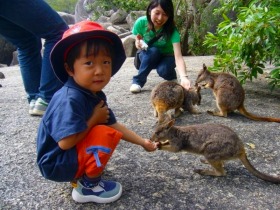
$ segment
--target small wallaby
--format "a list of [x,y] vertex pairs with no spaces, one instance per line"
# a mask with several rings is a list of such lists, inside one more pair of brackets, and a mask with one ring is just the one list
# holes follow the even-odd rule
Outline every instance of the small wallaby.
[[187,111],[193,114],[197,114],[201,113],[195,109],[194,105],[200,105],[201,98],[200,91],[201,88],[197,85],[187,90],[179,84],[175,82],[170,81],[166,81],[161,83],[154,87],[151,93],[151,99],[152,105],[154,109],[154,116],[158,118],[158,124],[164,121],[166,114],[168,110],[175,109],[175,113],[174,117],[178,117],[182,114],[181,107],[185,111]]
[[204,175],[217,176],[225,176],[226,173],[223,167],[225,161],[233,159],[240,159],[247,170],[257,177],[266,181],[276,183],[280,183],[280,177],[268,175],[258,171],[248,160],[244,146],[238,135],[233,130],[226,126],[218,124],[201,124],[185,126],[174,126],[175,120],[173,119],[158,125],[153,134],[151,140],[155,142],[159,142],[158,148],[161,150],[165,150],[173,152],[185,151],[205,156],[205,160],[201,162],[210,164],[213,168],[213,170],[205,169],[195,169],[194,172]]
[[207,68],[205,64],[203,64],[203,69],[199,73],[197,77],[196,83],[206,82],[205,87],[210,88],[213,90],[214,95],[216,99],[216,104],[219,111],[215,112],[216,111],[206,111],[210,114],[216,116],[227,117],[227,114],[237,109],[241,114],[250,119],[258,121],[280,122],[280,118],[265,117],[259,116],[253,114],[248,112],[245,108],[244,103],[245,97],[245,93],[243,88],[239,81],[232,75],[228,73],[216,73],[210,72]]

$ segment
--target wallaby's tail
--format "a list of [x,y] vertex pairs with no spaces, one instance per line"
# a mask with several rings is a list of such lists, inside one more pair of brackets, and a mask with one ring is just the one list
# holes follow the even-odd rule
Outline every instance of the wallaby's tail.
[[258,116],[248,112],[245,108],[243,104],[238,108],[238,110],[239,112],[246,117],[253,120],[260,121],[275,122],[276,122],[280,123],[280,118],[264,117]]
[[278,177],[270,175],[265,174],[260,172],[251,164],[247,158],[245,151],[241,156],[240,159],[244,166],[245,166],[247,170],[257,177],[263,180],[278,184],[280,183],[280,177]]

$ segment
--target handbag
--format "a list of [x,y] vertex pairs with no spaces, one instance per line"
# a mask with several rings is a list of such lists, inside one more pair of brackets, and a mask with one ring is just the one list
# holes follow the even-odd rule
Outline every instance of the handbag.
[[[134,60],[134,65],[137,70],[139,70],[140,64],[141,66],[140,54],[142,50],[143,49],[138,49],[136,52]],[[161,33],[159,34],[150,40],[147,44],[149,46],[150,46],[160,38],[163,34]]]
[[140,54],[142,50],[140,49],[139,48],[136,52],[134,60],[134,65],[137,70],[139,70],[140,65],[141,63],[140,58]]

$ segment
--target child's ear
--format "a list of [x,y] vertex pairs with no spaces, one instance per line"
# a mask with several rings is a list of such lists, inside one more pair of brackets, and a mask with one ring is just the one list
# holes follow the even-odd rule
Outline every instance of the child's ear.
[[73,71],[66,62],[65,64],[64,62],[64,67],[67,72],[69,76],[73,76]]

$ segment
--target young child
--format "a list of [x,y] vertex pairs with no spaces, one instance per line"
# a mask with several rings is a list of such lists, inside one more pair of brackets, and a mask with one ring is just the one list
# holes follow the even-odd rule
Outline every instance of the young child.
[[38,132],[37,143],[37,162],[41,172],[44,177],[51,180],[61,182],[75,181],[75,185],[71,195],[76,202],[89,202],[106,203],[115,201],[121,196],[122,190],[121,184],[117,182],[102,180],[101,175],[107,163],[118,143],[120,139],[142,146],[146,151],[155,151],[158,146],[147,139],[143,139],[135,133],[116,121],[114,114],[107,104],[105,95],[102,89],[109,83],[110,79],[121,67],[126,58],[122,43],[117,35],[104,29],[97,23],[90,21],[83,21],[74,25],[65,32],[61,40],[56,44],[51,53],[51,61],[55,74],[64,85],[60,90],[56,92],[49,104],[40,124]]

